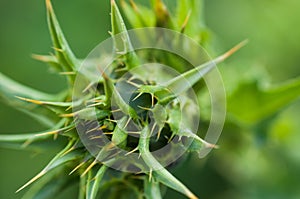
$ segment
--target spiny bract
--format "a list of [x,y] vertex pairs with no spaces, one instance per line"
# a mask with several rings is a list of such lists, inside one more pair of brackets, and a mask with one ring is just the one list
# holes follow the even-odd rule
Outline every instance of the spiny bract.
[[[101,80],[92,84],[97,88],[92,98],[72,101],[72,92],[82,61],[73,54],[61,30],[53,10],[50,0],[46,0],[49,28],[55,53],[48,56],[34,54],[34,58],[47,63],[60,74],[65,75],[68,81],[69,89],[56,95],[47,94],[19,84],[1,74],[1,90],[5,92],[0,96],[14,107],[34,117],[50,129],[44,132],[30,134],[10,135],[1,135],[1,142],[9,142],[18,146],[36,149],[39,143],[55,137],[66,137],[68,143],[63,150],[56,155],[42,171],[18,190],[17,193],[41,177],[40,181],[34,184],[25,195],[24,198],[52,198],[62,190],[79,180],[80,187],[79,198],[85,198],[92,199],[97,197],[120,198],[119,194],[122,194],[122,198],[162,198],[163,191],[160,190],[164,185],[177,191],[193,199],[197,198],[193,193],[170,173],[150,152],[167,144],[173,139],[184,147],[187,140],[191,141],[186,151],[198,151],[203,147],[216,147],[200,138],[185,126],[185,130],[181,132],[180,119],[180,109],[176,98],[194,85],[218,63],[222,61],[238,49],[242,43],[216,59],[194,68],[192,68],[175,56],[169,56],[163,53],[143,53],[131,51],[132,46],[123,20],[115,2],[111,0],[111,10],[112,36],[123,34],[122,40],[114,41],[115,52],[121,54],[116,61],[110,65],[109,72],[103,71]],[[159,27],[171,29],[185,34],[192,38],[200,44],[207,46],[207,31],[201,19],[201,1],[195,0],[177,0],[177,14],[173,16],[161,0],[151,0],[151,9],[135,3],[131,0],[129,5],[126,1],[121,1],[125,16],[134,28],[149,27]],[[98,142],[105,136],[112,144],[108,145],[104,144],[100,146],[98,153],[102,155],[103,160],[114,157],[112,148],[116,146],[125,150],[130,154],[137,153],[145,163],[146,169],[137,164],[127,165],[121,165],[120,171],[131,166],[135,173],[121,172],[108,167],[89,153],[76,132],[76,124],[81,120],[86,124],[92,122],[89,116],[91,109],[87,108],[74,112],[83,103],[94,110],[100,127],[88,130],[89,139]],[[182,74],[170,80],[162,86],[152,81],[135,76],[130,70],[150,60],[155,60],[179,70]],[[135,91],[128,104],[124,100],[124,94],[117,89],[116,82],[120,82]],[[140,136],[131,136],[133,132],[126,128],[131,121],[134,125]],[[181,107],[192,102],[187,96]],[[116,122],[116,112],[124,113]],[[156,131],[154,140],[150,135]],[[187,79],[190,84],[184,84]],[[52,192],[45,192],[48,188]],[[179,43],[179,47],[185,45]]]

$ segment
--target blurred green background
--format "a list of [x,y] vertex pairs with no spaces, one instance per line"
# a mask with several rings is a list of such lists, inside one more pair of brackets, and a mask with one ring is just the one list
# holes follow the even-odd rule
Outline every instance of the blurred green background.
[[[211,198],[276,199],[288,198],[295,199],[300,198],[300,154],[299,150],[300,132],[299,116],[300,110],[300,104],[299,100],[278,113],[274,122],[266,128],[258,129],[238,128],[230,124],[226,125],[219,142],[221,148],[213,152],[204,159],[198,160],[196,155],[191,157],[180,167],[174,170],[176,176],[201,198]],[[228,94],[233,91],[238,82],[253,78],[258,78],[263,82],[276,84],[295,77],[300,76],[299,64],[300,60],[300,28],[299,24],[300,14],[300,1],[296,0],[229,0],[225,1],[215,0],[205,0],[205,16],[207,25],[212,31],[216,51],[221,52],[244,39],[248,38],[250,43],[226,62],[226,66],[221,69]],[[54,93],[61,90],[65,85],[63,78],[49,72],[47,66],[30,58],[31,53],[46,54],[52,51],[47,27],[44,1],[34,1],[0,0],[0,71],[5,74],[25,84],[41,90]],[[109,36],[109,1],[97,0],[74,1],[58,0],[53,2],[56,13],[67,38],[77,56],[84,57],[100,42]],[[23,151],[6,150],[0,149],[0,199],[22,198],[23,192],[15,194],[16,190],[39,171],[51,158],[56,153],[56,149],[39,154]],[[37,122],[0,102],[0,133],[14,133],[39,131],[44,129]],[[75,198],[76,194],[73,189],[67,191],[61,198]],[[168,191],[165,198],[182,198],[182,196],[172,191]],[[173,0],[169,0],[165,3],[172,7]]]

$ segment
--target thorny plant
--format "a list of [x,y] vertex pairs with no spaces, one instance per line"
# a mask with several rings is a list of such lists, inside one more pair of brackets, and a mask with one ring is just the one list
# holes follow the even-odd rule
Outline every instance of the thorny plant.
[[[216,64],[221,62],[245,44],[245,41],[239,44],[221,56],[195,67],[178,57],[167,53],[149,50],[145,51],[133,51],[131,40],[120,12],[115,1],[111,0],[111,21],[114,53],[118,55],[108,68],[101,68],[99,80],[86,83],[84,88],[80,88],[80,98],[74,97],[74,91],[75,87],[78,76],[83,75],[85,79],[90,79],[79,72],[81,67],[85,61],[77,58],[71,50],[65,38],[54,13],[50,0],[46,0],[49,28],[55,52],[50,55],[34,55],[35,59],[46,62],[60,74],[66,76],[69,87],[64,91],[55,95],[44,93],[22,85],[1,74],[1,98],[17,109],[26,113],[51,129],[38,133],[0,136],[1,146],[15,146],[36,149],[53,137],[64,137],[68,143],[48,164],[44,169],[17,191],[17,193],[39,179],[24,196],[24,198],[51,198],[64,189],[79,181],[79,198],[93,199],[97,197],[116,198],[137,198],[158,199],[163,197],[164,187],[169,187],[192,199],[198,198],[188,188],[168,171],[169,163],[165,165],[161,163],[165,157],[161,158],[153,154],[154,151],[172,144],[164,155],[173,154],[173,150],[182,150],[186,153],[199,151],[204,148],[216,148],[217,146],[209,143],[198,137],[197,132],[192,132],[189,123],[194,117],[193,113],[184,113],[185,109],[190,110],[197,106],[187,93],[191,88],[198,96],[203,86],[202,77],[215,68]],[[169,12],[167,8],[161,0],[151,0],[151,9],[131,2],[121,1],[124,13],[132,27],[136,28],[155,27],[167,28],[185,34],[201,45],[209,48],[208,32],[201,18],[201,1],[193,0],[177,0],[176,16]],[[148,78],[146,71],[134,69],[151,61],[172,67],[182,73],[161,84],[154,79]],[[95,153],[91,154],[86,145],[76,131],[83,126],[87,142],[97,148]],[[193,50],[179,39],[171,42],[177,47]],[[141,162],[124,161],[131,154],[136,154]],[[117,156],[116,149],[122,149],[127,153],[121,157]],[[264,96],[275,94],[276,88],[274,92],[265,92]],[[166,72],[158,71],[162,77],[167,76]],[[128,97],[124,89],[132,91]],[[284,102],[292,101],[293,95]],[[87,60],[92,62],[97,65],[97,60]]]

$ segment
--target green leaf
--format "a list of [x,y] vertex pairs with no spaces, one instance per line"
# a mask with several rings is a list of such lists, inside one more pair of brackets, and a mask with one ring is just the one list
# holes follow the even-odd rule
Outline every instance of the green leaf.
[[167,110],[168,114],[168,118],[167,122],[169,125],[173,134],[172,136],[176,135],[181,137],[183,136],[190,139],[190,144],[187,149],[191,152],[195,152],[200,153],[200,150],[204,148],[202,147],[211,148],[217,148],[217,146],[209,143],[204,140],[190,130],[189,125],[190,120],[189,122],[189,117],[186,115],[182,114],[182,111],[179,106],[175,106],[177,107],[171,107],[173,108]]
[[[47,101],[37,100],[25,98],[23,97],[16,97],[18,98],[25,101],[40,105],[45,105],[57,107],[62,107],[66,108],[70,107],[75,103],[73,102],[63,102]],[[76,103],[78,104],[81,102]]]
[[128,134],[126,132],[125,133],[123,129],[125,126],[127,121],[128,121],[127,117],[122,118],[119,122],[118,120],[118,125],[116,125],[115,129],[114,129],[112,137],[112,141],[115,145],[120,147],[122,148],[126,147]]
[[248,124],[252,124],[256,123],[273,115],[292,102],[300,97],[300,77],[286,82],[276,86],[265,88],[260,87],[256,81],[252,82],[244,82],[234,91],[232,95],[228,97],[228,112],[231,114],[241,122]]
[[16,191],[17,192],[21,191],[22,190],[31,184],[35,181],[40,178],[46,174],[50,171],[58,167],[67,163],[68,162],[76,160],[83,156],[83,154],[81,150],[77,149],[78,150],[73,150],[70,152],[69,152],[72,148],[74,144],[74,141],[70,141],[66,148],[64,149],[60,152],[48,163],[46,167],[33,178]]
[[52,127],[59,121],[59,117],[50,110],[44,107],[35,104],[31,104],[23,100],[18,99],[17,96],[38,100],[62,100],[65,94],[51,95],[34,89],[23,85],[11,79],[0,73],[0,99],[4,100],[4,102],[16,109],[21,111],[27,114],[46,126]]
[[160,27],[172,29],[176,29],[174,27],[174,23],[172,18],[166,6],[163,2],[162,0],[155,0],[153,1],[152,2],[152,6],[155,12],[156,20],[156,27]]
[[54,195],[57,196],[66,189],[75,183],[76,181],[77,176],[66,175],[67,171],[66,168],[62,167],[57,169],[56,169],[51,172],[48,173],[44,176],[28,190],[22,198],[23,199],[52,199]]
[[153,117],[155,121],[155,122],[158,126],[159,128],[158,132],[160,132],[163,128],[165,126],[165,122],[167,119],[167,113],[163,107],[159,104],[155,104],[153,108],[154,109],[151,109],[152,114],[153,112]]
[[13,80],[1,73],[0,74],[0,93],[1,97],[6,98],[9,100],[11,100],[20,101],[14,97],[16,96],[20,96],[27,97],[32,99],[45,100],[53,100],[58,98],[58,96],[45,93],[26,86],[17,82]]
[[[119,109],[124,113],[134,119],[138,119],[138,116],[135,110],[130,106],[129,105],[129,101],[127,104],[124,100],[117,89],[113,84],[111,81],[107,81],[108,85],[110,91],[113,91],[113,93],[112,97]],[[106,99],[109,101],[112,99]]]
[[94,170],[90,170],[87,181],[86,188],[86,199],[96,199],[97,194],[99,190],[100,184],[105,173],[107,169],[108,168],[104,165],[102,165],[100,169],[97,171],[96,175],[93,175],[92,172]]
[[155,26],[155,13],[150,9],[141,5],[134,3],[134,1],[130,0],[130,5],[124,0],[121,1],[122,10],[124,13],[129,22],[133,28],[153,27]]
[[147,199],[162,199],[159,183],[154,181],[153,179],[149,180],[150,179],[146,178],[144,180],[144,194],[146,198]]
[[70,109],[70,108],[80,104],[81,102],[80,100],[76,102],[64,102],[46,101],[38,100],[25,98],[23,97],[16,97],[19,98],[21,100],[34,104],[44,107],[56,114],[64,114],[66,111],[66,109]]
[[111,0],[111,16],[112,30],[112,34],[114,42],[115,52],[120,55],[125,55],[125,59],[126,59],[125,63],[127,68],[130,69],[140,65],[140,63],[139,59],[133,49],[127,30],[123,19],[115,1]]
[[222,55],[208,62],[194,68],[172,79],[164,84],[164,86],[174,93],[175,97],[182,93],[186,91],[190,88],[196,83],[200,80],[208,73],[213,69],[215,68],[217,64],[225,60],[226,59],[242,47],[247,43],[247,41],[243,41]]
[[152,174],[154,178],[155,179],[169,187],[183,194],[192,199],[196,199],[197,197],[184,185],[169,172],[155,159],[149,150],[149,143],[150,135],[149,137],[150,132],[147,126],[141,131],[138,147],[139,150],[142,158],[148,166],[150,169],[150,173],[152,170]]
[[[57,144],[51,143],[52,144],[49,143],[41,142],[49,139],[54,136],[58,135],[61,132],[70,128],[69,126],[61,128],[65,123],[67,121],[63,118],[56,126],[50,129],[45,131],[27,134],[0,134],[0,148],[6,148],[22,150],[27,149],[29,146],[29,150],[38,150],[45,149],[49,148],[49,146],[53,145],[55,146]],[[62,143],[57,143],[60,144]]]
[[[47,12],[49,29],[51,36],[54,48],[55,48],[55,52],[58,62],[63,66],[62,71],[67,72],[76,71],[76,68],[78,68],[80,64],[79,63],[69,46],[66,40],[58,22],[54,12],[51,4],[51,0],[46,0]],[[67,76],[70,77],[72,76]]]
[[176,17],[176,21],[179,27],[178,26],[179,31],[183,32],[194,39],[199,43],[200,42],[201,43],[205,42],[206,37],[204,37],[207,30],[204,23],[203,1],[199,0],[178,0],[177,3]]
[[155,96],[160,104],[166,104],[181,94],[189,89],[195,84],[201,80],[205,75],[215,68],[217,64],[223,61],[246,44],[248,42],[245,40],[234,47],[222,55],[208,62],[194,68],[172,79],[158,85],[141,85],[138,89],[139,92],[144,93],[148,93]]
[[79,188],[78,199],[85,199],[86,193],[86,192],[87,176],[85,175],[81,175],[83,176],[80,176]]

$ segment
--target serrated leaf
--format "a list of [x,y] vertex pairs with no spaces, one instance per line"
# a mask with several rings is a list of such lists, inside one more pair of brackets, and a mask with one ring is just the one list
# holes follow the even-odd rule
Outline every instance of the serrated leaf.
[[97,171],[96,175],[94,175],[92,174],[92,170],[90,171],[87,179],[86,190],[86,199],[96,199],[97,194],[99,190],[100,184],[105,173],[107,169],[108,168],[104,165],[102,165],[100,169]]
[[273,115],[292,102],[300,97],[300,78],[290,80],[277,86],[266,88],[260,87],[256,81],[252,82],[246,82],[242,83],[228,99],[228,112],[235,116],[238,120],[244,123],[248,124],[252,124],[256,123]]
[[[47,165],[44,169],[33,178],[16,191],[17,192],[21,191],[22,190],[43,176],[50,171],[60,166],[65,164],[70,161],[76,160],[83,156],[83,154],[81,150],[77,149],[78,150],[73,150],[70,152],[68,152],[73,146],[74,144],[73,140],[72,142],[71,140],[65,149],[64,149],[55,156]],[[67,152],[69,153],[65,154]]]
[[63,68],[62,67],[62,71],[68,72],[75,71],[78,66],[79,68],[79,62],[76,58],[69,46],[67,42],[61,29],[51,4],[51,0],[46,0],[47,12],[49,29],[51,36],[54,48],[55,48],[55,52],[57,59]]

